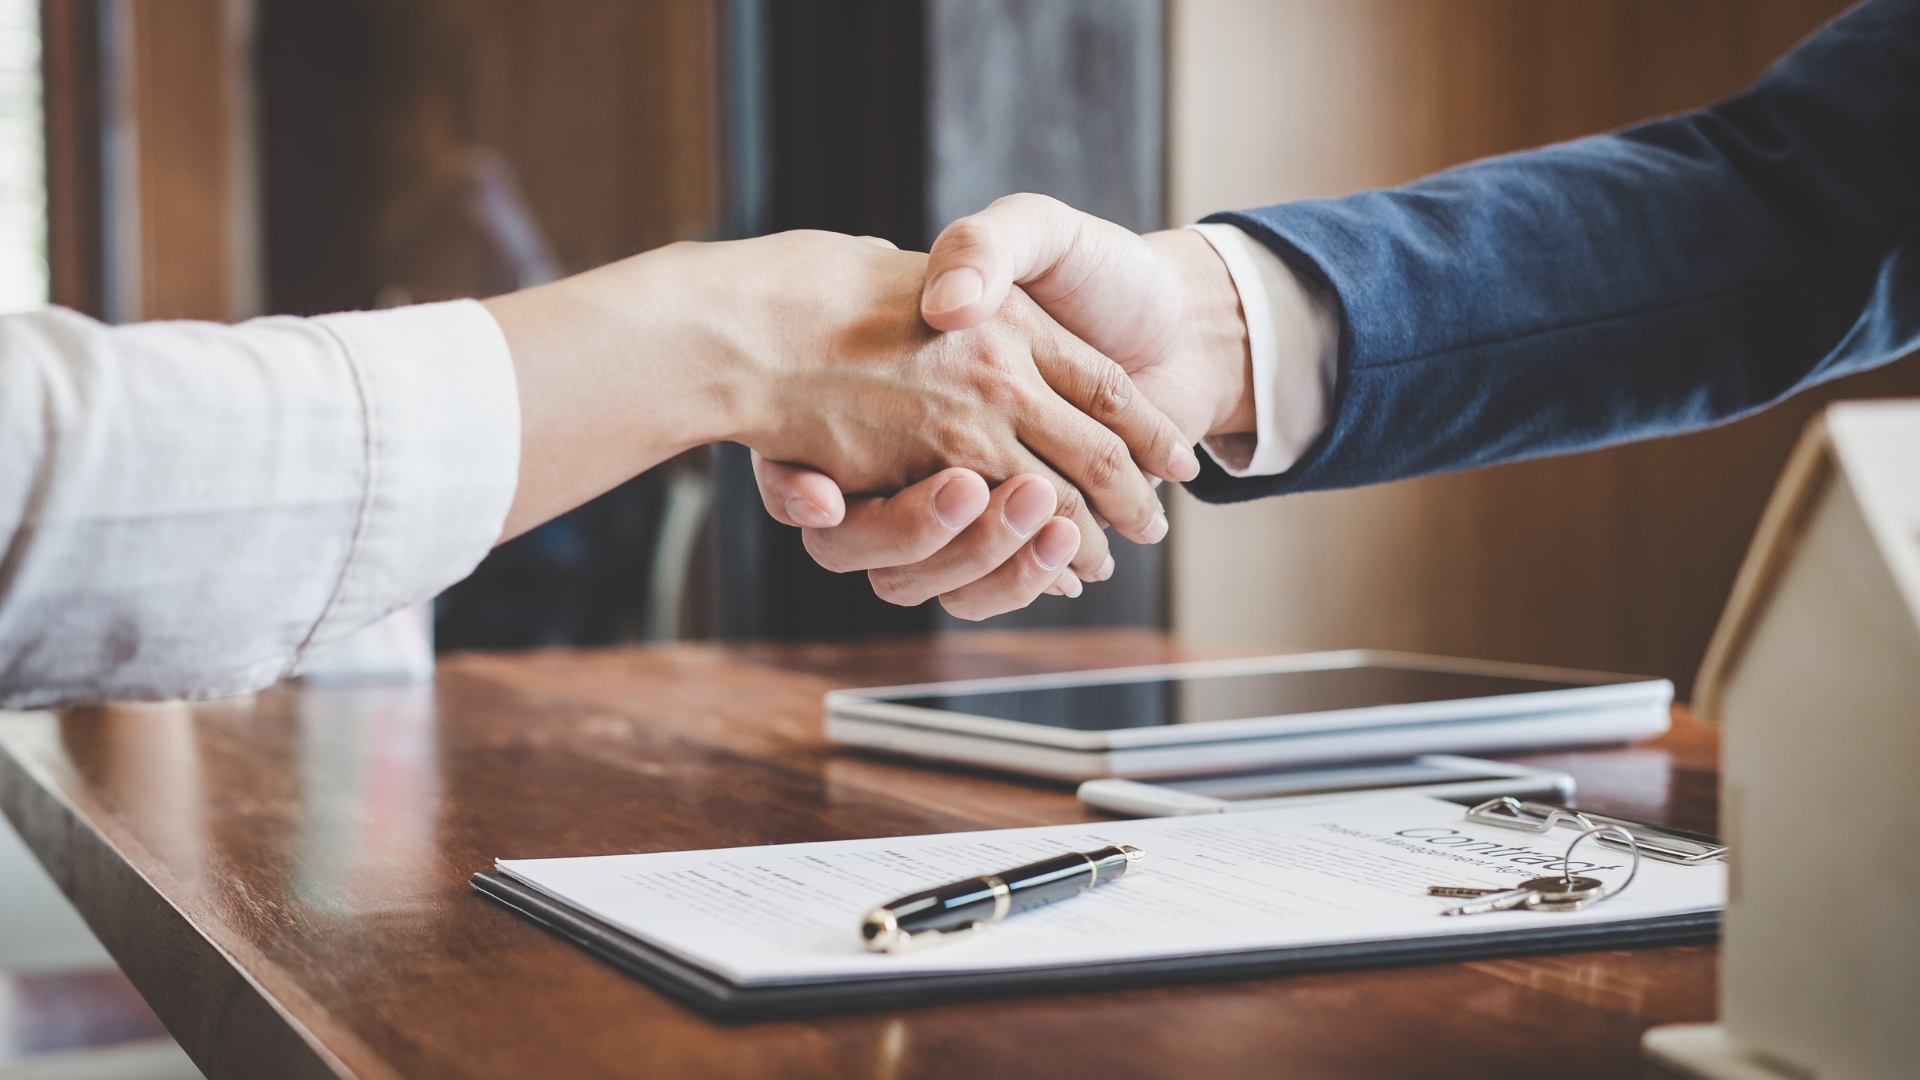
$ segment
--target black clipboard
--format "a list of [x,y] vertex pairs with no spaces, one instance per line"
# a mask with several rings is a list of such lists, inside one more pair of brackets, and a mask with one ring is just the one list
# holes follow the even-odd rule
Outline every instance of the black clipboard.
[[743,987],[655,947],[500,874],[483,870],[470,878],[473,889],[523,915],[684,1004],[718,1019],[752,1021],[829,1013],[895,1009],[899,1007],[994,997],[1080,992],[1385,966],[1446,962],[1543,953],[1707,943],[1720,938],[1721,914],[1709,912],[1598,925],[1542,926],[1442,939],[1398,939],[1000,972],[974,972]]

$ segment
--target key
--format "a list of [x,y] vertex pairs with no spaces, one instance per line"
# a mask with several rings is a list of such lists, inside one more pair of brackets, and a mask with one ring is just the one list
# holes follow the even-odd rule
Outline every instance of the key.
[[[1598,879],[1582,876],[1574,876],[1570,879],[1555,877],[1530,879],[1515,888],[1560,892],[1562,889],[1550,889],[1534,883],[1558,883],[1564,890],[1569,886],[1574,893],[1600,888],[1603,883]],[[1428,887],[1428,895],[1457,898],[1476,898],[1512,890],[1496,888],[1436,885]]]
[[1510,890],[1491,892],[1459,906],[1441,911],[1441,915],[1472,915],[1532,906],[1538,901],[1540,893],[1526,888],[1518,888]]
[[1527,880],[1515,888],[1504,890],[1451,886],[1430,886],[1428,894],[1456,898],[1469,898],[1471,902],[1440,912],[1444,915],[1470,915],[1525,907],[1530,910],[1575,911],[1602,895],[1603,883],[1598,879],[1582,876],[1546,876]]

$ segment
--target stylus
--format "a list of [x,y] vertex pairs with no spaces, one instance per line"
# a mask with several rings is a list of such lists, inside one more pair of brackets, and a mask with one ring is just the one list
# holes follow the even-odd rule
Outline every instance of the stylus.
[[861,936],[869,951],[897,952],[984,928],[1015,913],[1080,894],[1090,888],[1122,878],[1145,857],[1143,851],[1126,845],[1113,845],[1089,852],[1065,854],[992,874],[972,877],[896,899],[869,912],[861,922]]

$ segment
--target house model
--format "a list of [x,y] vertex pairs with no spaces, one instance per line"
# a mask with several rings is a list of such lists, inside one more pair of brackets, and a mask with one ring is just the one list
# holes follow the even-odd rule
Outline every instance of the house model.
[[1776,489],[1696,681],[1695,708],[1704,718],[1724,723],[1720,827],[1733,847],[1721,973],[1721,1023],[1653,1028],[1642,1043],[1648,1059],[1675,1075],[1714,1078],[1912,1078],[1920,1068],[1920,402],[1835,404],[1810,424]]

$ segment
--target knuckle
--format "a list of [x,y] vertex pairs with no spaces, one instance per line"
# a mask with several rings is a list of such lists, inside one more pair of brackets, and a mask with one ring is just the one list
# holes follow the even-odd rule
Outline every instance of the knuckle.
[[986,369],[981,373],[987,378],[989,387],[1002,386],[1014,381],[1021,372],[1030,365],[1027,355],[1015,339],[1015,335],[995,322],[981,328],[975,359]]
[[992,456],[989,443],[973,420],[960,418],[947,418],[936,423],[933,434],[939,458],[944,465],[973,467],[986,463]]
[[1008,209],[1047,213],[1066,206],[1055,198],[1043,194],[1031,192],[1020,192],[1004,196],[994,202],[991,207],[1004,207]]
[[1060,493],[1054,515],[1071,519],[1081,517],[1086,508],[1086,499],[1078,487],[1067,486]]
[[1086,485],[1098,489],[1107,489],[1117,484],[1133,465],[1129,450],[1123,442],[1110,435],[1101,440],[1101,445],[1087,460],[1084,468]]
[[1040,320],[1047,317],[1037,303],[1020,286],[1010,288],[995,313],[991,323],[1000,328],[1000,332],[1019,343],[1018,352],[1023,361],[1030,363],[1030,342],[1040,331]]
[[1110,362],[1100,364],[1089,374],[1090,384],[1085,395],[1090,415],[1104,423],[1111,423],[1123,417],[1132,403],[1134,387],[1131,380],[1119,366]]

